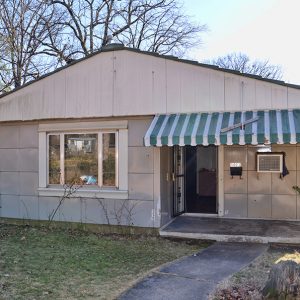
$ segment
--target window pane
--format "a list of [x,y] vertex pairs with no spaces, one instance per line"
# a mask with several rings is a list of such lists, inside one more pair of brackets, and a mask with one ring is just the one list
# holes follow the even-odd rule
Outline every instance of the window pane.
[[116,174],[115,170],[116,166],[116,148],[115,133],[103,133],[103,182],[103,186],[115,186],[116,184]]
[[94,185],[98,185],[98,134],[65,134],[65,160],[64,164],[65,168],[65,183],[71,184],[73,183],[77,184]]
[[49,184],[60,184],[60,136],[58,135],[49,135]]

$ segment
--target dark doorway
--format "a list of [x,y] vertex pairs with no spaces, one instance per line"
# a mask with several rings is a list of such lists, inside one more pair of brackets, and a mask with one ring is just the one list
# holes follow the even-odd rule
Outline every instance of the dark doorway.
[[217,213],[217,207],[216,203],[217,193],[217,146],[185,146],[185,177],[186,213],[209,213],[213,214]]

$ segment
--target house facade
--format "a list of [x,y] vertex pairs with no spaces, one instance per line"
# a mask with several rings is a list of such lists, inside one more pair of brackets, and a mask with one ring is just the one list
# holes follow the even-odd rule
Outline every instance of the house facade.
[[[279,81],[268,80],[173,57],[158,55],[126,48],[119,45],[112,45],[98,53],[45,76],[0,98],[0,218],[47,220],[87,223],[126,225],[159,228],[180,214],[208,215],[220,218],[250,218],[295,220],[300,219],[300,198],[292,187],[300,184],[300,87]],[[258,169],[258,158],[262,164],[266,163],[265,169]]]

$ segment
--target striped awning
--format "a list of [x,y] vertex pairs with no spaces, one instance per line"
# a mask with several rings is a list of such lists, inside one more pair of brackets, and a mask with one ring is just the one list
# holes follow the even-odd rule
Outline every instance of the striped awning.
[[165,145],[169,146],[178,145],[182,146],[187,145],[241,145],[250,144],[254,145],[261,144],[295,144],[300,142],[300,110],[297,109],[293,110],[274,110],[254,111],[232,112],[195,113],[187,114],[176,114],[156,115],[151,124],[144,138],[145,146],[161,146]]

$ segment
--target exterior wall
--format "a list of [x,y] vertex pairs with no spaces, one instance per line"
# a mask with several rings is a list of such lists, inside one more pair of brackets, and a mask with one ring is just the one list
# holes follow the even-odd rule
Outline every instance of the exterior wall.
[[[107,224],[106,210],[109,214],[109,223],[114,224],[128,224],[125,215],[117,221],[115,214],[125,204],[127,209],[132,209],[132,222],[133,226],[154,227],[159,227],[171,220],[171,191],[165,176],[169,169],[169,163],[170,147],[143,147],[143,137],[151,121],[151,118],[130,118],[128,122],[128,166],[129,196],[127,200],[117,199],[102,199],[101,203],[95,198],[75,198],[65,200],[57,215],[55,220],[75,222]],[[224,146],[224,217],[260,218],[269,219],[300,219],[300,197],[292,190],[293,185],[300,185],[300,146],[292,145],[272,145],[272,151],[286,151],[286,164],[290,174],[281,179],[278,174],[256,174],[255,159],[256,148],[252,146]],[[50,214],[56,207],[59,201],[59,197],[38,196],[38,122],[33,123],[26,123],[4,124],[0,126],[0,217],[42,220],[48,220]],[[241,162],[243,167],[243,180],[235,176],[232,180],[229,172],[229,162]]]
[[162,226],[169,222],[172,218],[173,212],[172,213],[173,205],[173,182],[168,177],[167,179],[167,174],[172,174],[172,155],[173,147],[164,146],[160,148],[160,155],[161,159],[160,170],[160,179],[161,201],[161,226]]
[[225,111],[253,110],[258,109],[276,109],[299,108],[300,89],[290,87],[195,65],[126,50],[99,53],[76,64],[72,65],[16,91],[0,99],[0,121],[33,120],[43,119],[105,117],[117,116],[150,115],[156,114]]
[[[256,148],[252,146],[225,146],[224,163],[224,217],[260,218],[267,219],[300,219],[300,198],[292,188],[291,186],[300,185],[300,147],[295,145],[272,145],[272,151],[279,152],[284,151],[286,154],[286,166],[290,173],[281,179],[278,173],[257,173],[255,164],[256,154]],[[243,169],[243,173],[242,180],[238,177],[231,178],[229,171],[229,166],[230,162],[241,162]]]
[[161,226],[160,225],[160,152],[158,148],[152,147],[145,147],[143,144],[143,138],[147,130],[151,123],[152,119],[151,117],[147,121],[143,120],[130,120],[128,130],[129,134],[128,141],[129,151],[128,155],[129,173],[129,198],[133,201],[137,201],[139,210],[134,215],[140,219],[140,223],[146,223],[142,226],[157,227]]
[[[101,224],[107,224],[109,219],[109,224],[118,224],[129,225],[127,210],[133,210],[130,214],[130,225],[145,227],[160,227],[160,154],[159,149],[143,147],[143,137],[152,119],[147,117],[146,119],[132,119],[128,121],[128,167],[129,195],[128,199],[109,199],[81,198],[66,199],[53,220]],[[16,123],[12,125],[0,125],[0,217],[41,220],[48,220],[51,212],[57,207],[60,197],[39,196],[38,191],[39,166],[38,143],[38,123],[25,124]],[[120,212],[123,206],[123,213]],[[115,218],[117,213],[119,217]]]
[[1,216],[20,218],[30,218],[34,219],[38,218],[39,214],[38,196],[37,192],[38,184],[38,141],[37,124],[29,124],[25,125],[4,125],[0,127],[0,207],[0,212]]

